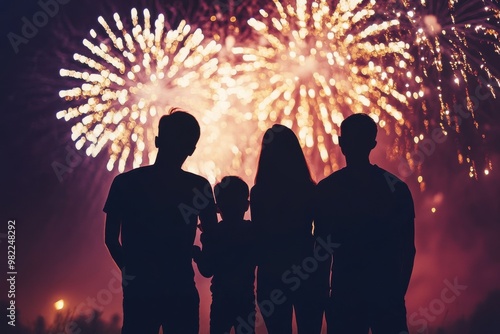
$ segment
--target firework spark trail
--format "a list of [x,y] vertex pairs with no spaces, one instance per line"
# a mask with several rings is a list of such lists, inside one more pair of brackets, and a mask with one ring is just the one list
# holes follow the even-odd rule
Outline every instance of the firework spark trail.
[[[217,114],[224,114],[221,118],[219,123],[214,125],[207,134],[212,140],[208,141],[202,135],[198,147],[203,148],[213,154],[207,155],[208,161],[205,165],[215,165],[215,172],[207,173],[213,168],[207,168],[198,171],[207,175],[214,174],[218,176],[230,174],[240,175],[251,184],[258,159],[259,151],[255,144],[260,142],[263,132],[258,127],[254,118],[256,107],[253,94],[260,84],[251,76],[245,75],[245,66],[232,51],[235,45],[243,43],[253,46],[252,35],[252,28],[245,23],[261,5],[268,6],[268,2],[260,0],[217,0],[215,1],[199,1],[197,10],[189,14],[190,20],[203,29],[206,34],[221,44],[222,48],[218,54],[219,64],[217,75],[206,83],[218,102],[213,107]],[[216,137],[213,133],[220,133]]]
[[154,139],[154,130],[159,116],[164,113],[172,106],[179,105],[184,106],[194,101],[200,109],[200,99],[208,100],[211,96],[198,87],[200,81],[207,80],[217,71],[218,61],[215,57],[221,46],[214,41],[207,42],[200,29],[193,31],[185,21],[181,21],[177,28],[165,31],[164,15],[159,14],[152,27],[149,10],[144,10],[144,25],[140,26],[137,10],[133,8],[131,12],[132,29],[130,34],[117,12],[113,16],[118,35],[103,17],[97,19],[107,35],[102,39],[94,29],[90,31],[91,39],[84,39],[83,43],[93,56],[75,53],[73,59],[87,68],[84,70],[60,69],[60,76],[77,79],[82,84],[74,88],[60,91],[60,97],[73,102],[77,105],[57,113],[57,118],[66,120],[77,119],[77,123],[72,128],[72,137],[78,150],[86,145],[86,153],[94,157],[110,142],[108,170],[112,170],[118,160],[118,170],[123,172],[130,155],[133,160],[133,167],[139,167],[147,154],[150,163],[154,160],[155,152],[150,145]]
[[[418,118],[422,133],[414,138],[416,144],[423,139],[430,126],[440,126],[443,130],[456,138],[458,142],[458,159],[460,163],[467,162],[470,166],[469,176],[478,178],[476,164],[482,165],[486,159],[484,172],[487,176],[492,168],[490,160],[479,154],[486,138],[474,112],[479,107],[474,99],[472,84],[480,86],[495,98],[495,87],[500,87],[499,70],[491,67],[486,53],[490,52],[498,60],[500,53],[500,8],[497,1],[491,0],[466,1],[456,0],[441,1],[433,0],[422,0],[418,3],[405,2],[401,11],[406,17],[401,26],[412,32],[411,36],[414,40],[412,52],[415,56],[415,72],[422,73],[418,81],[424,90],[436,92],[439,110],[433,110],[424,102],[421,107],[423,111]],[[460,115],[458,111],[464,109],[467,114]]]
[[[500,12],[498,4],[490,0],[465,1],[451,0],[444,2],[429,0],[414,1],[400,0],[379,1],[369,0],[340,0],[331,5],[325,0],[308,0],[284,1],[274,0],[275,10],[260,10],[259,15],[247,21],[256,33],[257,46],[236,46],[234,53],[239,55],[249,74],[255,76],[260,85],[253,95],[258,112],[255,116],[262,130],[277,121],[291,127],[296,131],[313,165],[324,167],[318,175],[327,174],[338,167],[338,156],[334,155],[333,145],[338,143],[339,126],[342,120],[351,113],[363,112],[371,115],[394,141],[387,151],[391,157],[404,155],[412,167],[419,169],[422,162],[412,161],[412,153],[416,146],[438,127],[459,142],[458,161],[470,163],[470,177],[477,177],[476,162],[484,158],[480,153],[485,136],[474,113],[477,106],[470,91],[473,80],[479,85],[484,85],[481,76],[490,82],[485,88],[495,98],[495,86],[499,86],[499,77],[482,50],[486,46],[497,59],[500,54]],[[470,114],[463,123],[449,109],[458,103],[462,103]],[[489,174],[492,163],[486,162],[485,175]],[[463,95],[465,102],[458,101]]]
[[[387,151],[392,157],[404,155],[413,167],[411,151],[437,126],[461,139],[467,136],[455,117],[450,114],[450,107],[462,93],[477,135],[482,130],[473,112],[474,106],[469,91],[472,77],[481,72],[498,85],[498,80],[485,55],[474,46],[485,44],[491,47],[496,58],[500,54],[498,6],[487,0],[447,2],[390,0],[340,0],[331,5],[325,0],[276,1],[248,20],[249,29],[240,27],[250,11],[229,7],[225,13],[211,12],[196,13],[197,23],[213,41],[208,42],[199,29],[195,31],[183,20],[178,27],[170,28],[161,13],[151,27],[149,10],[144,10],[144,24],[140,26],[137,11],[133,8],[131,22],[123,23],[118,14],[114,14],[115,30],[102,17],[98,20],[105,32],[104,39],[91,29],[91,40],[84,39],[84,45],[93,55],[75,54],[74,58],[85,70],[60,70],[61,75],[79,83],[77,87],[59,92],[60,96],[70,101],[72,107],[58,113],[56,117],[75,122],[71,135],[77,148],[85,148],[88,155],[96,156],[109,142],[109,171],[118,163],[118,170],[123,171],[128,160],[136,167],[154,159],[153,134],[158,116],[171,106],[180,106],[196,112],[204,132],[194,161],[188,162],[188,169],[206,174],[212,182],[224,172],[252,174],[253,164],[246,163],[256,157],[254,144],[266,128],[278,121],[295,129],[318,178],[339,167],[338,140],[340,122],[349,114],[363,112],[371,115],[393,140]],[[477,147],[469,144],[459,152],[459,160],[471,163],[471,176],[477,175],[470,150]],[[471,4],[486,4],[481,15],[471,13]],[[451,70],[454,79],[446,81]],[[124,26],[132,26],[131,34]],[[487,89],[494,95],[494,86]]]
[[396,132],[397,138],[392,154],[406,149],[407,142],[398,142],[398,137],[407,136],[411,130],[403,115],[409,104],[406,91],[420,99],[423,95],[422,91],[409,88],[402,92],[399,87],[410,81],[412,74],[408,68],[412,58],[407,43],[392,36],[398,35],[399,23],[398,19],[379,20],[381,8],[375,1],[351,1],[341,0],[335,8],[331,8],[326,0],[305,1],[298,0],[289,4],[275,0],[276,11],[269,13],[261,9],[259,18],[252,18],[248,22],[260,36],[260,44],[255,48],[242,46],[234,48],[234,53],[241,56],[249,73],[256,73],[260,86],[254,97],[258,112],[256,117],[262,130],[276,121],[295,129],[313,165],[321,167],[319,174],[327,174],[338,167],[338,157],[333,152],[333,145],[338,143],[339,127],[343,119],[351,113],[367,112],[388,132]]

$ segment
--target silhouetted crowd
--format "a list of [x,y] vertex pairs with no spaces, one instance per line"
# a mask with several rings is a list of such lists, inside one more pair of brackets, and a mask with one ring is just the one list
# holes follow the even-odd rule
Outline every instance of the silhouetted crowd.
[[[174,109],[160,119],[158,136],[154,139],[158,152],[154,165],[134,169],[116,176],[112,184],[104,208],[106,215],[105,242],[113,259],[124,275],[134,278],[123,283],[123,334],[157,334],[161,326],[163,333],[184,333],[194,334],[199,332],[199,296],[194,280],[193,259],[203,277],[211,277],[210,334],[230,333],[232,327],[237,334],[255,333],[255,327],[263,323],[270,334],[291,334],[294,313],[298,333],[312,334],[321,332],[324,316],[329,334],[367,334],[370,328],[373,334],[407,334],[405,296],[412,272],[415,253],[414,240],[414,209],[411,194],[406,184],[392,174],[369,162],[369,154],[376,145],[377,125],[367,114],[354,114],[342,121],[339,142],[347,166],[333,173],[317,184],[313,181],[299,141],[292,130],[282,125],[273,125],[263,136],[254,187],[250,189],[242,179],[236,176],[225,176],[213,188],[205,178],[183,170],[181,165],[195,150],[200,134],[200,127],[195,118],[185,111]],[[193,245],[198,227],[201,231],[202,248]],[[250,207],[251,220],[245,220],[245,215]],[[217,222],[217,212],[222,220]]]

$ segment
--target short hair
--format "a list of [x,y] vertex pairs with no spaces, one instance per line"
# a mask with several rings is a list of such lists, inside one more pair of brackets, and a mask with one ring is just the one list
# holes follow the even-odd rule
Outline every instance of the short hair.
[[158,136],[162,142],[168,142],[183,149],[190,149],[195,147],[200,137],[200,127],[198,122],[195,117],[190,114],[189,113],[178,108],[171,108],[168,114],[161,117],[159,124],[159,129]]
[[216,184],[214,188],[215,198],[218,205],[222,204],[226,204],[241,203],[248,200],[249,194],[249,188],[246,182],[237,176],[226,176],[217,184]]
[[375,141],[377,134],[377,126],[375,122],[369,115],[361,113],[357,113],[349,116],[341,124],[341,137],[342,137],[350,141],[363,142],[363,143]]

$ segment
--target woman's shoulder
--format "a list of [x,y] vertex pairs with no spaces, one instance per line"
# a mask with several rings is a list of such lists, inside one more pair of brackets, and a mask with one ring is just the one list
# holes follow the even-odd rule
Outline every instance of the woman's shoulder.
[[255,185],[251,187],[250,192],[250,198],[254,198],[260,196],[262,193],[262,189],[263,187],[257,184],[255,184]]
[[315,184],[311,182],[310,183],[288,182],[290,183],[277,184],[269,187],[255,186],[251,189],[250,197],[251,201],[256,202],[274,203],[276,204],[280,203],[297,204],[304,202],[309,202],[307,201],[315,195]]
[[256,199],[254,198],[259,198],[274,197],[284,191],[285,186],[279,183],[276,183],[272,184],[257,184],[252,187],[250,193],[250,197]]

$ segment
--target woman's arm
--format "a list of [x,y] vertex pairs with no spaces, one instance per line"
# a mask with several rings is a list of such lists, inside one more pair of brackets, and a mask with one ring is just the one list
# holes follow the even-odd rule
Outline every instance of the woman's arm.
[[253,239],[252,237],[253,245],[253,257],[256,264],[260,263],[261,256],[263,255],[263,251],[265,240],[265,234],[264,230],[265,222],[266,218],[264,213],[264,209],[261,197],[258,190],[255,186],[251,189],[250,196],[250,203],[251,217],[253,232]]

